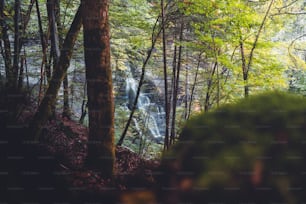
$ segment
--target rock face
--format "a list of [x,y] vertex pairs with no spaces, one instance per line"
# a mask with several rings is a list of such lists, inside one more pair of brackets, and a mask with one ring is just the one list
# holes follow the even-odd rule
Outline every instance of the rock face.
[[305,201],[306,173],[306,99],[283,93],[268,93],[247,98],[230,105],[226,105],[212,112],[196,116],[188,122],[182,132],[180,140],[168,154],[164,156],[162,163],[163,175],[162,196],[164,203],[276,203],[301,203]]

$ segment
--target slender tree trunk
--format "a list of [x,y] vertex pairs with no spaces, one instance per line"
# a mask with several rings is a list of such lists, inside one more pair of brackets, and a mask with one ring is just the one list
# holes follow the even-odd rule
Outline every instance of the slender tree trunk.
[[[21,7],[21,0],[15,0],[14,9],[14,54],[12,59],[10,43],[8,32],[8,26],[5,21],[4,8],[4,0],[0,0],[0,27],[2,35],[2,39],[4,43],[4,49],[3,56],[5,63],[7,83],[8,87],[16,88],[18,84],[18,88],[19,87],[23,86],[18,83],[22,82],[22,78],[18,78],[18,74],[20,73],[19,69],[20,57],[20,53],[22,45],[20,27],[24,30],[28,23],[30,18],[30,14],[35,0],[31,0],[31,1],[25,16],[24,17],[23,26],[20,25],[21,21],[21,15],[20,11]],[[13,65],[11,64],[13,60]]]
[[[57,38],[56,39],[58,42],[58,50],[60,50],[62,46],[63,41],[62,36],[63,29],[62,28],[60,18],[61,20],[60,7],[60,1],[58,0],[54,0],[53,5],[54,17],[55,15],[54,22],[55,22],[54,27],[56,28],[56,32],[55,33]],[[62,114],[64,117],[71,118],[71,113],[69,95],[69,85],[68,74],[66,74],[63,81],[63,91],[64,99],[63,108],[63,112]]]
[[254,53],[255,50],[257,46],[260,35],[266,22],[267,18],[269,14],[273,4],[275,0],[271,0],[269,5],[267,9],[264,17],[259,28],[252,46],[248,59],[248,63],[246,63],[246,59],[244,51],[244,44],[241,38],[240,42],[240,46],[242,65],[243,76],[244,84],[244,91],[245,97],[247,97],[249,96],[249,92],[248,75],[250,69],[252,64]]
[[14,49],[13,68],[13,73],[14,87],[17,87],[19,67],[20,55],[20,32],[19,28],[20,18],[20,0],[15,0],[14,11],[15,12],[14,17]]
[[19,73],[18,82],[18,90],[21,90],[23,86],[24,70],[24,68],[25,56],[21,56],[20,65]]
[[174,87],[173,91],[172,104],[172,121],[170,137],[170,145],[173,144],[176,136],[176,114],[178,90],[179,86],[180,74],[182,58],[182,48],[183,34],[184,26],[183,22],[181,22],[179,38],[180,45],[179,46],[178,55],[177,68],[175,76]]
[[[21,36],[17,37],[19,38],[18,52],[18,57],[19,57],[23,46],[25,41],[24,40],[25,32],[29,22],[33,6],[34,6],[35,0],[31,0],[27,10],[25,13],[26,14],[19,13],[19,15],[21,26],[20,24],[21,31],[19,32]],[[16,59],[14,62],[15,66],[14,64],[15,67],[17,63],[16,62],[20,63],[20,67],[18,79],[18,87],[19,91],[23,86],[24,74],[24,67],[26,60],[25,55],[19,60],[20,59]],[[20,10],[20,6],[19,4],[19,8]]]
[[262,21],[259,29],[255,37],[255,39],[252,46],[249,57],[247,68],[247,74],[252,64],[253,57],[254,51],[256,47],[261,33],[266,22],[267,18],[269,14],[273,4],[275,0],[271,0],[264,17]]
[[[169,114],[172,114],[171,123],[170,141],[170,144],[172,144],[172,142],[175,136],[175,110],[176,108],[174,104],[177,99],[176,95],[175,97],[175,92],[177,91],[176,78],[177,80],[176,74],[177,76],[177,46],[176,43],[174,48],[173,63],[172,75],[171,86],[171,97],[169,100],[171,101],[171,105],[170,110],[172,110],[173,111]],[[177,39],[176,34],[175,34],[174,38],[175,40]]]
[[13,72],[12,62],[11,49],[9,37],[8,32],[8,26],[5,21],[5,17],[4,10],[5,5],[4,0],[0,0],[0,24],[2,37],[4,49],[4,56],[3,56],[5,63],[5,68],[7,84],[8,87],[14,87]]
[[[57,0],[48,0],[47,3],[47,7],[49,23],[50,30],[51,36],[50,34],[51,40],[51,53],[53,59],[53,63],[55,66],[58,62],[60,53],[60,49],[62,46],[62,42],[60,34],[61,29],[60,18],[60,2]],[[62,113],[63,117],[71,118],[71,112],[69,104],[69,89],[68,78],[67,74],[66,74],[63,81],[63,96],[64,94],[63,101],[63,111]],[[55,112],[55,108],[54,106],[54,110]]]
[[186,65],[185,74],[185,91],[186,99],[184,105],[185,110],[184,119],[187,120],[188,116],[188,103],[189,93],[188,80],[189,82],[188,78],[189,74],[188,72],[188,68]]
[[[177,64],[177,46],[175,43],[174,47],[173,56],[172,73],[171,86],[172,91],[171,89],[171,95],[175,94],[174,93],[175,87],[176,89],[176,83],[175,85],[176,80]],[[176,38],[176,34],[175,33],[174,39],[176,40],[177,36]],[[173,101],[173,98],[172,99]]]
[[215,62],[212,69],[211,75],[209,77],[207,85],[206,98],[205,96],[204,111],[207,112],[208,112],[208,111],[210,107],[210,101],[211,93],[213,82],[213,78],[215,74],[218,64],[219,63]]
[[114,143],[114,105],[112,79],[112,73],[110,59],[110,43],[108,15],[108,0],[83,0],[82,3],[83,30],[84,34],[85,59],[88,103],[89,129],[88,155],[86,163],[92,168],[101,172],[104,177],[112,177],[114,173],[115,152]]
[[51,45],[51,49],[49,63],[50,66],[49,69],[46,69],[48,81],[51,79],[51,62],[53,59],[53,71],[55,67],[59,60],[60,54],[60,45],[58,31],[56,20],[55,9],[55,0],[48,0],[47,3],[47,7],[48,19],[50,34]]
[[145,71],[147,63],[148,63],[152,53],[155,47],[156,42],[159,36],[160,36],[161,30],[158,31],[156,35],[157,36],[154,36],[154,32],[159,18],[158,18],[153,28],[152,37],[151,47],[148,52],[147,56],[142,66],[142,70],[138,86],[136,95],[131,112],[129,118],[121,135],[119,141],[118,139],[117,145],[120,146],[122,145],[128,129],[133,118],[133,116],[137,106],[137,102],[140,94],[140,91],[144,81]]
[[189,103],[188,112],[187,118],[188,120],[191,114],[191,112],[193,100],[195,90],[198,78],[199,69],[201,60],[201,57],[203,53],[202,52],[199,54],[198,61],[196,71],[194,79],[191,90],[190,99]]
[[81,115],[79,121],[79,123],[84,124],[84,120],[87,113],[88,106],[87,99],[87,87],[85,82],[83,89],[83,98],[81,108]]
[[217,63],[216,73],[217,77],[216,81],[217,79],[217,91],[216,96],[217,94],[216,98],[217,102],[217,108],[219,108],[220,104],[220,79],[219,68],[219,64]]
[[55,1],[53,0],[48,0],[47,3],[47,7],[49,26],[50,30],[51,44],[51,51],[55,66],[56,65],[58,61],[60,53],[60,47],[59,34],[57,25],[57,21],[56,17],[60,17],[58,16],[56,16],[55,9]]
[[29,81],[29,77],[27,64],[27,60],[26,55],[27,57],[26,52],[24,47],[23,51],[24,61],[25,72],[26,80],[27,87],[28,91],[30,87]]
[[244,50],[244,44],[241,39],[240,44],[240,51],[241,55],[242,69],[243,74],[244,88],[244,96],[247,97],[248,97],[249,93],[248,78],[248,70],[246,64],[246,60]]
[[220,93],[220,89],[219,72],[219,65],[218,60],[219,50],[216,45],[215,38],[215,32],[214,34],[213,29],[210,29],[212,41],[213,43],[213,50],[215,63],[215,67],[214,72],[216,72],[217,77],[216,75],[217,90],[216,97],[217,103],[217,107],[219,107]]
[[84,120],[86,115],[87,115],[87,108],[88,106],[87,101],[83,99],[81,109],[81,116],[79,120],[79,123],[84,124]]
[[63,48],[61,51],[59,62],[56,67],[54,71],[47,90],[45,95],[40,105],[39,106],[38,110],[35,114],[29,128],[30,134],[35,140],[39,140],[39,138],[41,131],[51,114],[51,107],[55,104],[57,96],[58,91],[65,75],[70,64],[70,60],[72,55],[74,45],[81,27],[82,23],[81,12],[80,6],[70,27],[63,44]]
[[165,27],[165,11],[164,0],[161,0],[161,14],[162,38],[163,56],[163,64],[164,82],[165,101],[165,102],[166,124],[165,136],[164,143],[164,150],[167,150],[169,147],[169,124],[170,118],[169,111],[170,113],[169,104],[168,97],[169,99],[168,92],[168,83],[167,64],[166,40]]
[[63,91],[64,95],[63,106],[63,114],[62,112],[63,117],[70,118],[71,116],[71,112],[69,104],[69,91],[68,80],[67,73],[65,77],[64,76],[63,85]]
[[[39,89],[38,104],[40,104],[40,100],[43,94],[42,93],[43,84],[45,72],[44,74],[44,66],[47,65],[47,44],[45,36],[43,30],[40,11],[38,0],[35,0],[37,16],[38,20],[39,31],[40,35],[41,44],[42,48],[43,58],[42,60],[40,72],[41,72],[41,76]],[[48,71],[46,72],[48,73]],[[48,74],[46,75],[48,76]],[[49,82],[49,79],[48,80]]]
[[33,6],[34,6],[35,0],[31,0],[27,10],[25,14],[24,16],[23,14],[22,20],[23,18],[23,22],[22,29],[25,30],[30,20],[30,18]]
[[[20,24],[21,29],[20,34],[21,32],[20,40],[19,38],[18,54],[21,57],[20,62],[20,67],[18,79],[18,89],[21,90],[23,86],[24,74],[24,68],[26,60],[26,56],[24,51],[24,55],[21,55],[21,51],[25,41],[24,42],[24,37],[26,34],[26,29],[30,19],[31,12],[35,2],[35,0],[31,0],[27,10],[25,13],[25,14],[20,13],[20,20],[21,26]],[[27,87],[28,89],[28,86]]]

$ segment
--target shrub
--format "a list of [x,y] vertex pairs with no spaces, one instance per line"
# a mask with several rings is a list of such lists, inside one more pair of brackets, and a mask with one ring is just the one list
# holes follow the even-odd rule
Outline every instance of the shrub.
[[298,96],[277,92],[270,92],[241,100],[234,104],[229,104],[208,113],[199,114],[188,121],[183,130],[179,142],[163,157],[162,166],[164,173],[162,177],[163,181],[164,197],[167,203],[187,202],[194,203],[207,203],[211,202],[232,203],[270,203],[274,202],[299,203],[303,201],[306,184],[306,99]]

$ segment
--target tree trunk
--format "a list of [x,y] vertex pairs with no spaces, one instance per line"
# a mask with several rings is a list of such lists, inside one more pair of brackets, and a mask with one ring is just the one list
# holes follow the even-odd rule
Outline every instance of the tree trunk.
[[14,87],[17,87],[19,67],[20,55],[20,33],[19,29],[20,17],[20,0],[15,0],[14,11],[15,12],[14,17],[14,49],[13,68],[13,75]]
[[[40,72],[42,72],[39,74],[41,74],[39,90],[38,100],[38,104],[40,104],[40,100],[43,94],[42,93],[43,84],[44,78],[44,66],[46,65],[47,65],[47,45],[46,39],[43,30],[42,23],[40,11],[38,0],[35,0],[37,16],[39,31],[41,43],[42,49],[43,58],[42,60]],[[51,72],[47,70],[47,77],[49,76],[48,73],[50,73]],[[49,81],[50,81],[49,77],[48,80]],[[48,67],[46,66],[46,68]]]
[[54,71],[47,90],[45,95],[29,127],[30,135],[36,139],[34,140],[38,140],[42,129],[45,124],[50,116],[51,112],[51,107],[55,104],[57,96],[58,91],[65,75],[70,64],[70,60],[72,55],[73,47],[77,38],[79,32],[81,28],[82,22],[81,13],[81,9],[79,8],[76,14],[63,44],[63,48],[61,52],[59,62],[56,67]]
[[[172,70],[171,89],[171,97],[169,100],[171,101],[170,108],[172,117],[171,118],[171,124],[170,131],[171,129],[170,136],[170,141],[169,143],[171,144],[175,136],[175,119],[176,105],[173,104],[176,104],[177,98],[175,95],[177,94],[177,87],[176,83],[177,75],[176,77],[177,71],[177,46],[175,43],[174,49]],[[177,40],[176,33],[174,35],[174,39]]]
[[166,44],[165,25],[165,15],[164,0],[161,0],[161,14],[162,28],[162,38],[163,56],[163,64],[164,82],[165,101],[165,102],[166,126],[165,133],[164,146],[164,150],[167,150],[169,147],[169,128],[170,114],[168,95],[168,84],[167,65],[167,59]]
[[13,78],[13,71],[12,62],[11,49],[9,37],[8,32],[8,26],[5,21],[4,6],[5,8],[4,0],[0,0],[0,24],[2,37],[4,48],[4,56],[3,56],[5,63],[5,68],[7,84],[8,87],[13,87],[14,83]]
[[[57,36],[59,43],[59,51],[62,47],[63,41],[62,35],[63,31],[63,28],[61,24],[60,4],[60,1],[58,0],[54,0],[54,13],[57,30]],[[69,82],[68,75],[69,74],[65,75],[63,82],[63,88],[64,92],[63,93],[64,97],[63,112],[62,114],[64,117],[71,118],[70,100],[69,97]],[[72,102],[71,100],[71,104],[72,106]],[[71,89],[72,91],[72,88]]]
[[201,59],[201,57],[203,53],[202,52],[199,54],[197,66],[196,69],[196,71],[193,82],[190,95],[190,98],[188,110],[187,120],[188,120],[191,114],[193,99],[195,91],[195,90],[197,83],[199,71]]
[[81,109],[81,115],[79,121],[80,124],[84,124],[84,120],[87,113],[87,109],[88,105],[85,99],[83,99]]
[[175,78],[174,79],[174,84],[172,102],[172,109],[173,107],[172,114],[172,121],[170,137],[170,145],[173,144],[176,136],[176,127],[175,129],[176,121],[176,111],[178,91],[180,78],[180,74],[182,58],[182,46],[183,36],[184,24],[182,18],[181,20],[180,30],[179,37],[179,41],[180,43],[178,53],[177,70],[173,70],[177,73],[174,74]]
[[[53,61],[54,66],[58,63],[60,53],[60,49],[62,46],[62,39],[60,35],[61,31],[60,18],[60,2],[57,0],[48,0],[47,3],[47,7],[49,23],[50,30],[51,44],[51,49]],[[68,78],[67,74],[66,74],[63,81],[63,93],[64,97],[63,102],[63,111],[62,113],[63,117],[71,118],[71,112],[69,104],[69,89]],[[55,112],[55,108],[54,106],[54,110]]]
[[[21,90],[23,86],[24,74],[24,67],[26,60],[26,56],[24,55],[20,55],[21,53],[22,48],[25,42],[23,36],[27,35],[26,34],[26,29],[29,22],[33,6],[34,6],[35,0],[31,0],[27,10],[25,11],[27,12],[21,12],[20,15],[21,27],[20,25],[21,33],[20,31],[21,35],[19,41],[20,42],[18,48],[18,55],[21,57],[20,62],[20,67],[18,79],[18,90]],[[27,83],[28,85],[28,80]],[[28,86],[27,87],[28,89]]]
[[69,82],[67,74],[64,78],[63,83],[63,98],[64,96],[63,103],[63,109],[62,116],[64,117],[71,118],[70,99],[69,101]]
[[24,72],[24,66],[25,56],[21,56],[20,62],[20,66],[18,80],[18,90],[21,90],[23,86]]
[[23,22],[22,26],[22,30],[25,30],[30,20],[32,9],[34,5],[35,1],[36,0],[31,0],[27,10],[24,15],[23,13],[22,16]]
[[244,85],[244,91],[245,97],[248,97],[249,95],[249,89],[248,78],[248,74],[252,64],[254,53],[255,50],[257,46],[260,35],[266,22],[268,16],[271,10],[273,4],[275,0],[271,0],[267,9],[264,17],[262,21],[258,31],[255,37],[255,39],[252,45],[252,47],[248,58],[248,62],[246,65],[246,58],[244,52],[244,45],[242,39],[240,41],[240,46],[242,61],[242,66]]
[[48,0],[47,3],[48,18],[50,31],[51,43],[51,50],[54,63],[56,65],[58,61],[60,53],[60,47],[59,34],[57,25],[57,21],[56,17],[60,17],[58,16],[56,16],[55,9],[55,4],[54,0]]
[[189,91],[189,86],[188,82],[189,80],[188,76],[189,76],[188,70],[188,66],[186,66],[185,71],[185,95],[186,97],[184,103],[184,110],[185,108],[184,115],[184,119],[187,120],[188,116],[188,107]]
[[158,31],[155,37],[154,35],[155,31],[159,18],[156,21],[154,26],[153,29],[151,43],[151,47],[148,51],[147,57],[146,58],[142,66],[142,69],[138,87],[135,99],[133,105],[129,118],[121,135],[120,138],[117,143],[118,146],[121,146],[123,142],[126,135],[128,129],[133,118],[133,116],[137,106],[137,102],[140,94],[140,91],[144,81],[145,71],[147,63],[148,63],[154,49],[159,36],[160,36],[161,30]]
[[71,112],[69,104],[69,91],[68,80],[67,73],[65,77],[64,76],[63,85],[63,93],[64,97],[63,104],[63,111],[62,116],[70,119],[71,115]]
[[218,64],[216,61],[213,66],[212,70],[207,83],[207,88],[205,100],[204,107],[204,111],[207,112],[210,108],[211,103],[210,102],[211,95],[213,83],[213,78],[215,74],[217,66],[218,66]]
[[108,19],[108,0],[83,0],[82,3],[83,30],[84,34],[85,59],[88,103],[89,129],[88,155],[86,163],[92,168],[101,172],[104,177],[112,177],[114,173],[115,152],[114,143],[114,105],[112,79],[112,73],[110,59],[110,41]]
[[246,63],[246,59],[244,51],[244,44],[241,39],[240,44],[240,51],[241,55],[242,69],[243,74],[244,88],[244,96],[247,97],[248,97],[249,93],[248,80],[248,71]]

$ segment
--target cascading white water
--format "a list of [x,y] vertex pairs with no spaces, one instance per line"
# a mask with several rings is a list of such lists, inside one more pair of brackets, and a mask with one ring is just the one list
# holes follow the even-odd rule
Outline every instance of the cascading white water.
[[[158,105],[150,100],[150,98],[145,94],[147,93],[140,92],[137,103],[137,109],[140,111],[141,115],[141,120],[145,122],[144,123],[143,127],[149,131],[142,131],[140,132],[144,134],[146,133],[151,135],[145,135],[143,136],[148,136],[153,139],[158,143],[162,142],[163,138],[160,129],[163,126],[159,125],[160,121],[164,120],[160,117],[164,115],[160,113],[160,110],[163,110],[162,107],[158,107]],[[129,109],[132,109],[136,96],[137,92],[138,84],[134,78],[130,76],[126,79],[126,87],[127,105]],[[138,121],[134,120],[135,124],[139,127]]]
[[[127,104],[129,109],[132,109],[137,92],[137,86],[136,82],[134,78],[129,77],[129,78],[126,79],[126,95],[128,99],[128,104]],[[138,102],[139,104],[139,101]]]
[[139,124],[135,118],[133,118],[133,121],[135,125],[136,131],[137,129],[138,134],[142,135],[143,134],[141,128],[140,129]]
[[158,139],[163,137],[162,136],[160,133],[159,128],[157,124],[156,120],[153,116],[153,115],[148,114],[144,114],[146,118],[146,124],[150,132],[154,137]]

